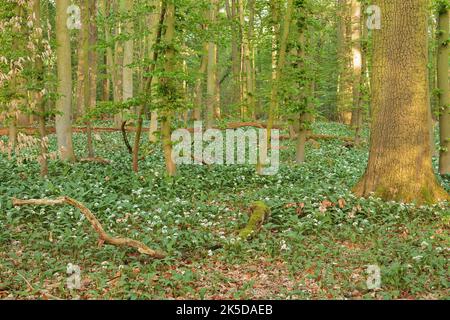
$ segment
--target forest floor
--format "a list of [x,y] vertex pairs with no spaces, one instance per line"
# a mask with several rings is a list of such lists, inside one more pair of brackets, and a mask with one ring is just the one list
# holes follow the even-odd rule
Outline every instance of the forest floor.
[[[300,299],[448,299],[448,272],[450,211],[448,204],[425,206],[382,201],[376,198],[360,199],[351,194],[351,188],[363,173],[367,160],[367,147],[350,148],[337,139],[307,143],[307,164],[299,166],[293,163],[295,144],[288,140],[281,142],[287,147],[281,150],[282,165],[278,174],[273,176],[257,176],[252,165],[228,166],[180,165],[178,177],[168,178],[165,174],[163,156],[159,147],[144,147],[142,153],[148,155],[140,163],[140,174],[131,172],[131,158],[124,146],[120,132],[98,132],[95,142],[96,155],[114,161],[110,164],[82,163],[68,164],[50,161],[48,179],[39,179],[39,165],[33,161],[19,165],[0,153],[0,298],[11,299]],[[131,249],[107,245],[99,246],[96,235],[84,217],[73,207],[12,207],[11,198],[55,198],[59,196],[68,196],[78,200],[91,209],[109,233],[139,240],[151,247],[168,252],[168,258],[154,260]],[[248,218],[249,206],[256,200],[265,201],[271,208],[271,218],[251,241],[230,245]],[[353,135],[345,126],[331,123],[316,123],[313,133],[344,136]],[[69,262],[81,268],[81,289],[67,290],[67,267]],[[381,288],[369,291],[366,283],[368,265],[377,265],[381,270]],[[74,141],[78,156],[85,154],[85,135],[75,132]],[[450,191],[450,179],[439,179],[446,189]],[[52,135],[51,146],[55,150],[55,139]]]

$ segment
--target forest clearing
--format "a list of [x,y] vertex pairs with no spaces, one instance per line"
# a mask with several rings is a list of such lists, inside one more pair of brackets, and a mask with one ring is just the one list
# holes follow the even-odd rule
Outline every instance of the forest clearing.
[[367,299],[445,300],[449,298],[450,161],[449,0],[209,0],[5,0],[0,5],[0,300],[96,300],[100,299],[161,300],[351,300]]

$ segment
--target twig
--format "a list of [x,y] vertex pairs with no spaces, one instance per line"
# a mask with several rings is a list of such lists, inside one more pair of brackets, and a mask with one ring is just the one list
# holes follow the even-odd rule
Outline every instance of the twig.
[[79,159],[79,162],[92,162],[106,164],[111,164],[111,162],[110,160],[98,157],[90,157],[86,158],[83,158]]
[[88,208],[79,202],[69,197],[62,197],[55,199],[30,199],[24,200],[12,198],[12,202],[14,206],[32,205],[39,205],[50,206],[67,204],[72,206],[78,208],[91,224],[93,228],[99,235],[100,239],[107,243],[118,246],[127,246],[135,248],[141,253],[156,258],[163,258],[167,255],[162,252],[151,249],[140,241],[127,238],[116,238],[107,234],[98,220]]

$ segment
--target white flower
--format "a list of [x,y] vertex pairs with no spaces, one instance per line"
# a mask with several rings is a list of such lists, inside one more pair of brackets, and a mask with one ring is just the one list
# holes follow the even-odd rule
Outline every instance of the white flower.
[[424,240],[421,244],[422,249],[423,249],[427,248],[429,244],[425,241]]

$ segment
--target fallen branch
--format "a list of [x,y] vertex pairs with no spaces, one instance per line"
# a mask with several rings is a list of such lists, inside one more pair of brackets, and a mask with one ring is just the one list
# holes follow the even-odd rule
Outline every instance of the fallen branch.
[[[348,142],[354,142],[354,138],[352,137],[339,136],[329,135],[322,135],[319,134],[315,135],[309,135],[307,138],[307,140],[334,140],[334,139],[343,141]],[[292,136],[288,135],[280,135],[279,139],[282,140],[294,139],[297,138],[297,135]]]
[[90,157],[86,158],[83,158],[79,159],[79,162],[92,162],[106,164],[111,164],[111,162],[110,160],[98,157]]
[[155,258],[164,258],[166,254],[149,248],[144,244],[135,240],[127,238],[116,238],[109,235],[105,232],[101,224],[89,209],[79,202],[69,197],[61,197],[56,199],[29,199],[25,200],[12,198],[12,204],[15,206],[31,205],[46,206],[62,205],[66,204],[78,208],[91,224],[94,229],[99,235],[100,239],[106,243],[118,246],[128,246],[137,249],[140,253],[148,255]]
[[[237,129],[247,127],[251,127],[264,129],[268,127],[266,126],[268,125],[256,122],[231,122],[224,126],[215,126],[211,128],[216,129],[222,130],[231,129]],[[194,133],[195,132],[195,128],[190,127],[192,128],[186,128],[190,133]],[[281,126],[277,125],[275,125],[271,128],[276,129],[281,129]]]

